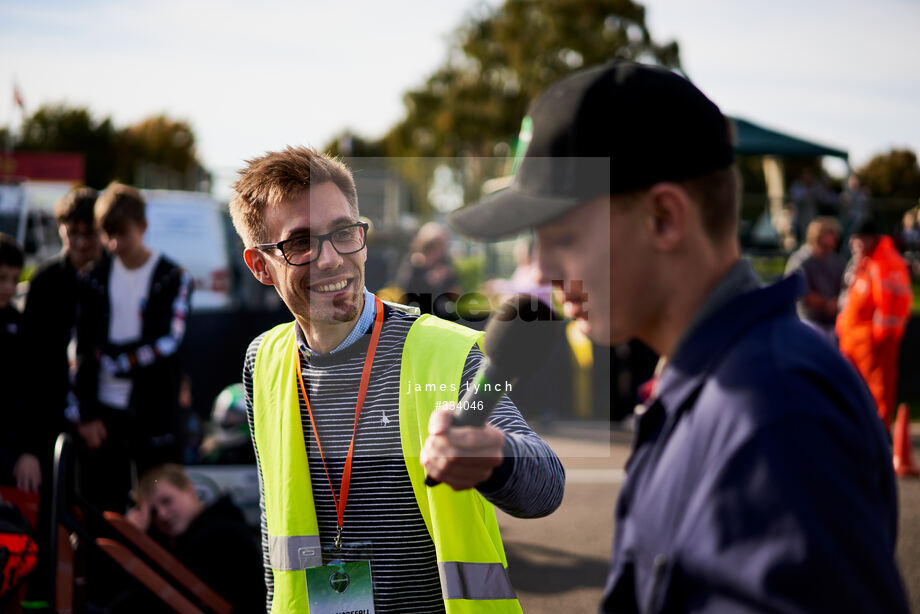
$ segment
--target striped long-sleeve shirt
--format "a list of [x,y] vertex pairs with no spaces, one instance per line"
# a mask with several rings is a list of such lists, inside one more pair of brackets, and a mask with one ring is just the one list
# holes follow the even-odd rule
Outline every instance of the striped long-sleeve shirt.
[[[416,502],[401,448],[398,405],[401,361],[404,341],[416,317],[386,306],[384,323],[374,361],[372,376],[358,426],[349,495],[344,517],[343,542],[371,542],[375,607],[378,612],[429,613],[444,611],[434,546]],[[505,461],[478,490],[493,504],[517,517],[538,517],[551,513],[561,503],[565,481],[563,466],[547,444],[532,431],[511,401],[503,396],[489,421],[505,433]],[[356,398],[370,335],[366,334],[352,345],[331,355],[302,356],[302,371],[332,484],[338,489],[352,433]],[[321,543],[330,544],[336,535],[336,510],[303,398],[299,401]],[[245,360],[243,377],[250,427],[254,433],[252,404],[253,368],[263,334],[250,344]],[[259,467],[262,545],[270,610],[273,585],[268,556],[267,527]],[[460,388],[471,381],[484,355],[475,345],[467,358]]]

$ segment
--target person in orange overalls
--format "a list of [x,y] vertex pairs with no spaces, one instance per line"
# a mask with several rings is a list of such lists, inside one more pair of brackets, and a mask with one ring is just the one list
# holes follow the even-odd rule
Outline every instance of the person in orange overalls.
[[912,302],[912,292],[908,270],[905,262],[896,249],[890,237],[880,234],[872,219],[863,222],[854,232],[850,240],[853,261],[847,275],[847,289],[841,313],[837,317],[836,328],[841,352],[857,369],[865,380],[877,404],[879,415],[886,427],[890,428],[896,398],[899,348],[910,313]]

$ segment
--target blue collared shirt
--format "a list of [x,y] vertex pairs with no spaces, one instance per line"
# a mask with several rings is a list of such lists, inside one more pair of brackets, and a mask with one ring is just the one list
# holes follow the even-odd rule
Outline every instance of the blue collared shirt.
[[[365,288],[363,289],[364,297],[364,305],[360,316],[352,330],[338,346],[328,353],[333,354],[342,350],[350,346],[370,329],[376,317],[376,305],[375,296]],[[321,355],[310,349],[302,330],[297,325],[296,332],[298,344],[300,351],[307,356]]]

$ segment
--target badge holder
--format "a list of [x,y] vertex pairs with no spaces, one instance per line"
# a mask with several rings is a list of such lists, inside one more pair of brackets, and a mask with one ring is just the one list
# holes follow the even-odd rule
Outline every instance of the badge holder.
[[374,614],[373,583],[371,568],[372,546],[370,542],[342,542],[323,547],[323,566],[305,569],[310,612],[314,614],[336,614],[342,612],[359,612],[363,614]]

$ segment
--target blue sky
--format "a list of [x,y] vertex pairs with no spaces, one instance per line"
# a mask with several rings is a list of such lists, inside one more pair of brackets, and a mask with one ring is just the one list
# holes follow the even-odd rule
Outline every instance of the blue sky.
[[[377,137],[403,115],[402,93],[418,84],[445,59],[450,33],[481,2],[466,0],[317,2],[268,0],[259,4],[234,0],[85,1],[0,0],[0,124],[19,122],[12,101],[12,82],[18,82],[28,108],[59,101],[88,106],[98,116],[110,115],[120,126],[159,112],[190,121],[198,138],[200,157],[222,177],[229,177],[245,158],[289,144],[322,144],[345,127]],[[853,164],[863,164],[872,154],[902,145],[920,152],[920,67],[920,0],[828,1],[649,0],[645,3],[650,30],[658,40],[677,38],[686,72],[724,111],[850,151]]]

